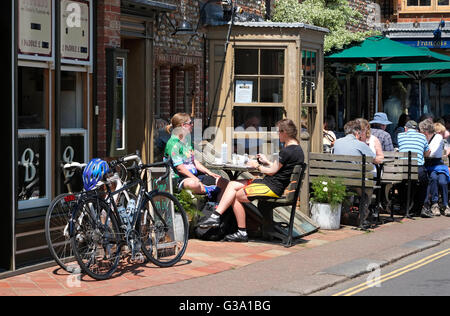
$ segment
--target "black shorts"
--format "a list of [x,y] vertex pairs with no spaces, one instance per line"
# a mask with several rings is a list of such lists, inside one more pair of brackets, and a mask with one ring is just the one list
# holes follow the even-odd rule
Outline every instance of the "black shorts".
[[[217,181],[218,180],[214,177],[207,175],[203,174],[199,174],[197,177],[200,181],[203,184],[207,186],[216,185]],[[177,179],[177,186],[180,191],[183,187],[183,184],[184,180],[188,179],[188,177],[181,177]]]

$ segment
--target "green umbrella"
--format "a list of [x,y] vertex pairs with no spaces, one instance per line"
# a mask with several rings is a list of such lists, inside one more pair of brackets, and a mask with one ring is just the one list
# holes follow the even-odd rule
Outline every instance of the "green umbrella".
[[332,62],[351,63],[375,63],[376,80],[375,95],[375,99],[376,113],[378,110],[378,77],[379,65],[382,63],[423,63],[444,61],[437,54],[427,50],[413,47],[394,41],[382,36],[374,36],[366,39],[362,42],[355,44],[350,47],[334,53],[325,56],[325,59]]

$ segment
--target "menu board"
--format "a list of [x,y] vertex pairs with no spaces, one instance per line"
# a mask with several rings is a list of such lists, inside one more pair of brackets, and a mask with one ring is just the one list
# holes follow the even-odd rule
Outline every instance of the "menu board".
[[19,30],[18,35],[18,50],[20,54],[34,55],[39,56],[51,56],[52,52],[52,0],[18,0],[18,26]]

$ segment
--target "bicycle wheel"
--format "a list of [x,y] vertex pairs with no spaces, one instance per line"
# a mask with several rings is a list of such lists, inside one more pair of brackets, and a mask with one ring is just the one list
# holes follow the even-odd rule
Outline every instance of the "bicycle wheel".
[[95,197],[90,197],[79,203],[72,219],[72,235],[71,242],[74,254],[82,270],[91,277],[97,280],[104,280],[109,278],[113,274],[117,267],[120,259],[120,252],[121,244],[120,231],[115,217],[107,203],[103,200]]
[[56,197],[49,206],[46,213],[45,224],[45,235],[50,254],[59,266],[66,271],[71,272],[78,270],[79,267],[74,257],[70,241],[69,228],[69,221],[72,215],[74,208],[77,204],[79,194],[63,193]]
[[142,250],[146,257],[153,263],[161,267],[170,267],[177,263],[183,256],[187,247],[189,230],[189,225],[187,216],[183,208],[177,199],[171,194],[164,192],[158,192],[152,196],[150,201],[151,207],[149,211],[147,206],[141,210],[140,230],[140,235],[142,239]]

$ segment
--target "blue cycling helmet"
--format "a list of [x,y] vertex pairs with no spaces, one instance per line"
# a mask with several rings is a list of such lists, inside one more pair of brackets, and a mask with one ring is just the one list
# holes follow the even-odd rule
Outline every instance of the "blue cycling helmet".
[[84,169],[82,178],[84,187],[86,191],[92,190],[103,177],[106,174],[110,171],[109,166],[107,162],[98,158],[93,158],[87,165]]

